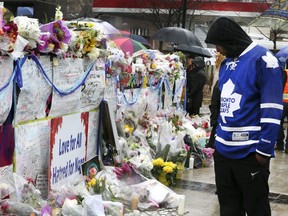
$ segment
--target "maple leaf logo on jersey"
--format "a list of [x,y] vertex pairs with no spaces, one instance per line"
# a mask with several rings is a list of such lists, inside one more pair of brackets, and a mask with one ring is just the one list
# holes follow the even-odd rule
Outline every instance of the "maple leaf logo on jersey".
[[233,93],[235,86],[233,82],[229,79],[223,86],[223,88],[221,92],[221,100],[220,115],[221,117],[223,122],[226,123],[226,121],[225,117],[234,117],[233,112],[239,109],[240,109],[240,102],[242,97],[243,96],[237,93]]
[[272,54],[270,52],[266,52],[266,55],[264,56],[262,56],[262,58],[267,64],[266,63],[266,68],[274,68],[272,69],[279,67],[278,61],[276,57]]

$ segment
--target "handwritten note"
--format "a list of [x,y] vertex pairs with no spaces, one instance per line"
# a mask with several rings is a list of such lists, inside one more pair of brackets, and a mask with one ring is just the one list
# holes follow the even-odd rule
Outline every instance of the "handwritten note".
[[88,134],[87,152],[87,158],[91,158],[91,157],[95,156],[96,152],[97,136],[98,128],[99,110],[96,111],[90,112],[89,111],[89,116],[88,129],[89,127]]
[[48,174],[38,174],[36,178],[36,182],[35,180],[36,186],[35,186],[41,193],[41,195],[43,199],[47,199],[48,195]]
[[[165,85],[165,89],[164,102],[164,109],[169,109],[172,105],[172,98],[174,93],[173,90],[174,80],[168,80],[167,85]],[[181,92],[182,94],[182,91]]]
[[[23,66],[22,65],[22,70],[23,86],[19,95],[16,113],[16,121],[20,122],[42,118],[46,116],[45,110],[46,108],[46,102],[48,98],[52,91],[52,88],[51,88],[36,64],[32,59],[27,59]],[[51,81],[52,79],[52,67],[51,62],[49,56],[39,56],[38,59],[42,67]]]
[[110,102],[110,106],[113,113],[115,113],[117,108],[117,94],[116,96],[117,83],[115,78],[108,78],[110,79],[106,79],[106,84],[104,98]]
[[29,177],[35,179],[38,174],[47,172],[48,168],[49,143],[50,131],[49,120],[45,120],[43,121],[35,122],[27,124],[20,125],[15,128],[16,137],[16,173],[24,177],[24,178]]
[[[8,116],[12,106],[12,100],[13,86],[13,82],[10,82],[10,84],[4,89],[0,92],[0,122],[1,126],[4,123]],[[9,79],[11,78],[13,70],[13,61],[12,59],[8,57],[0,56],[0,88],[4,87],[7,83],[9,83]]]
[[[104,96],[105,84],[105,59],[103,58],[98,58],[95,63],[93,67],[88,76],[82,89],[81,102],[81,111],[83,112],[91,110],[97,108],[100,104],[101,101]],[[85,58],[84,61],[84,68],[87,68],[91,62],[89,59]]]
[[[60,59],[54,59],[53,68],[53,82],[56,87],[61,90],[66,92],[74,86],[79,79],[84,70],[83,59],[77,58],[70,58]],[[81,94],[81,87],[72,93],[67,95],[62,96],[58,94],[54,89],[53,91],[52,100],[52,104],[49,116],[55,117],[77,112],[80,112],[81,106],[81,100],[80,102]]]

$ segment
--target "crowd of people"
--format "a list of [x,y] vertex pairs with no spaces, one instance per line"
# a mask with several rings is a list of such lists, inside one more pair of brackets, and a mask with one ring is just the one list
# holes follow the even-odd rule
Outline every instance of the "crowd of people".
[[[216,46],[217,56],[216,67],[219,72],[219,77],[213,88],[210,107],[210,116],[211,134],[207,147],[215,148],[214,157],[214,165],[217,196],[220,206],[220,216],[236,215],[261,216],[272,215],[268,197],[269,193],[268,179],[270,173],[269,169],[270,159],[275,157],[274,150],[288,152],[288,138],[285,134],[283,126],[288,115],[288,86],[286,64],[277,59],[273,53],[264,47],[257,45],[235,21],[226,17],[220,17],[215,20],[209,28],[205,42]],[[191,115],[198,114],[203,98],[203,90],[206,80],[202,58],[196,56],[187,67],[187,112]]]

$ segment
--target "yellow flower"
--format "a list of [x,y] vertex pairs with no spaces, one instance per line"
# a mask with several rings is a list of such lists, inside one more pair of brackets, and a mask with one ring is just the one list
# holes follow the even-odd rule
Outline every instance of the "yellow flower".
[[151,69],[155,69],[157,65],[155,64],[157,63],[152,63],[151,65]]
[[88,187],[92,186],[91,185],[91,181],[90,181],[87,183]]
[[165,162],[164,161],[162,158],[158,158],[152,161],[154,167],[155,166],[163,166]]
[[125,124],[124,127],[125,132],[132,133],[133,131],[133,127],[131,127],[127,124]]
[[173,169],[177,166],[172,162],[166,162],[165,161],[164,166],[168,166],[172,168]]
[[96,179],[93,178],[90,182],[91,184],[91,186],[95,186],[96,184]]
[[172,173],[173,172],[173,168],[169,166],[165,166],[164,168],[163,166],[163,171],[166,173]]

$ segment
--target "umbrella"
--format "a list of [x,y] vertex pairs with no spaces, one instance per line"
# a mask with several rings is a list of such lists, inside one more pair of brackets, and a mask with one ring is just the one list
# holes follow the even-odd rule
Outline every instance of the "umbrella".
[[68,22],[68,27],[75,27],[76,29],[79,28],[87,27],[89,23],[93,23],[93,28],[94,28],[100,31],[104,34],[108,36],[113,35],[119,35],[121,34],[119,30],[111,24],[110,23],[103,20],[98,19],[94,18],[80,18],[82,19],[73,20]]
[[248,24],[249,26],[268,27],[272,28],[274,30],[285,30],[288,26],[288,1],[284,0],[277,0],[270,8],[265,11],[258,17],[253,20]]
[[281,62],[285,62],[288,57],[288,46],[284,47],[278,51],[275,55]]
[[129,31],[120,30],[122,38],[123,37],[128,37],[139,42],[143,44],[145,44],[149,45],[149,41],[148,43],[147,39],[140,35],[130,33]]
[[196,56],[208,57],[208,58],[212,57],[211,53],[209,51],[202,47],[198,46],[194,46],[183,44],[181,44],[179,45],[175,47],[174,46],[174,50],[183,52],[184,53],[188,54],[192,54]]
[[126,38],[124,37],[122,38],[117,38],[112,40],[124,53],[128,53],[129,51],[130,55],[131,55],[136,52],[140,50],[146,50],[147,48],[142,44],[141,43],[134,40],[130,38]]
[[284,0],[276,0],[276,1],[270,8],[265,11],[259,16],[253,20],[248,24],[248,26],[267,27],[271,28],[272,31],[274,35],[273,36],[274,50],[276,50],[276,46],[277,36],[282,31],[286,31],[288,26],[288,1]]
[[190,31],[186,29],[179,27],[165,27],[163,28],[162,28],[156,32],[151,36],[151,39],[156,40],[167,42],[170,42],[176,44],[183,44],[196,46],[203,47],[200,41],[193,32]]

